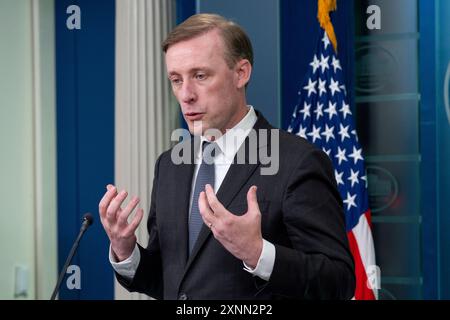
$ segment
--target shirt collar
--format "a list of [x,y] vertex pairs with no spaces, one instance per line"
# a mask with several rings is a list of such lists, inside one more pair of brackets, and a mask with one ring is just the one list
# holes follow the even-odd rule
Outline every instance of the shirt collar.
[[[257,116],[253,107],[254,106],[248,105],[248,111],[244,118],[240,119],[242,120],[232,128],[226,130],[226,133],[216,140],[214,141],[227,160],[232,161],[240,147],[250,132],[257,120]],[[201,136],[201,145],[204,141],[208,141],[205,136]],[[201,157],[200,149],[197,152],[197,158]]]

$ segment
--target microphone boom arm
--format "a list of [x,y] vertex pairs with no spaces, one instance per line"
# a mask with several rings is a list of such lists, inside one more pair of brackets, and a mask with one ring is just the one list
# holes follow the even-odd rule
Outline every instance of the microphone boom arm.
[[55,300],[58,291],[67,269],[75,253],[81,239],[84,233],[87,229],[92,223],[93,222],[93,218],[91,214],[90,213],[86,213],[83,218],[83,223],[81,227],[78,235],[65,262],[65,263],[59,275],[58,280],[51,297],[50,300]]

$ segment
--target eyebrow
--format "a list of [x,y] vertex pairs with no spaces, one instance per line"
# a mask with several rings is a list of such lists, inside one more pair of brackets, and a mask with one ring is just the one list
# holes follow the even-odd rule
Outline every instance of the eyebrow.
[[176,72],[172,72],[174,71],[168,73],[168,77],[175,75],[180,75]]
[[[191,74],[195,73],[199,71],[203,71],[210,72],[212,69],[208,67],[197,67],[190,69],[188,72]],[[168,73],[168,75],[169,77],[175,75],[181,75],[178,72],[172,71]]]

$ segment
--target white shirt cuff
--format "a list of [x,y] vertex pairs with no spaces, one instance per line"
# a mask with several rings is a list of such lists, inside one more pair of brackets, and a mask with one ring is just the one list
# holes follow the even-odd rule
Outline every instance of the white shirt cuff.
[[131,255],[127,259],[120,262],[117,262],[115,258],[110,245],[109,252],[109,259],[112,266],[114,270],[128,281],[131,281],[134,277],[136,273],[140,260],[140,252],[137,243]]
[[263,239],[263,246],[261,254],[257,264],[255,268],[251,269],[244,261],[244,270],[254,275],[259,277],[267,282],[269,280],[272,272],[275,260],[275,255],[276,253],[275,246],[271,243]]

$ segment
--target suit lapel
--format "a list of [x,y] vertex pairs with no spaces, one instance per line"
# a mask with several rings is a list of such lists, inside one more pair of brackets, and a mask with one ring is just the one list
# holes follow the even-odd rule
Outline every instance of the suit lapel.
[[[195,151],[199,144],[199,139],[191,138],[190,142],[191,150],[191,162],[188,164],[183,163],[175,166],[174,173],[175,171],[174,179],[176,179],[176,190],[174,194],[177,194],[178,199],[174,199],[175,210],[175,214],[182,216],[173,220],[177,222],[177,227],[173,230],[175,231],[174,235],[180,238],[179,242],[181,244],[175,248],[177,252],[172,256],[176,257],[180,257],[179,263],[182,267],[182,271],[185,268],[188,258],[189,232],[188,227],[189,215],[190,191],[192,187],[192,182],[195,166],[194,160],[195,158]],[[179,190],[188,190],[188,192],[176,192]]]
[[[188,232],[189,201],[190,194],[189,191],[184,193],[178,193],[180,197],[175,203],[175,210],[176,214],[180,214],[182,216],[174,221],[177,221],[177,226],[174,231],[176,236],[180,238],[180,245],[175,248],[178,252],[173,255],[175,257],[180,257],[179,263],[184,267],[186,264],[188,257],[188,242],[189,244]],[[179,190],[191,190],[191,185],[192,178],[194,171],[194,165],[186,164],[183,164],[176,166],[177,188]]]

